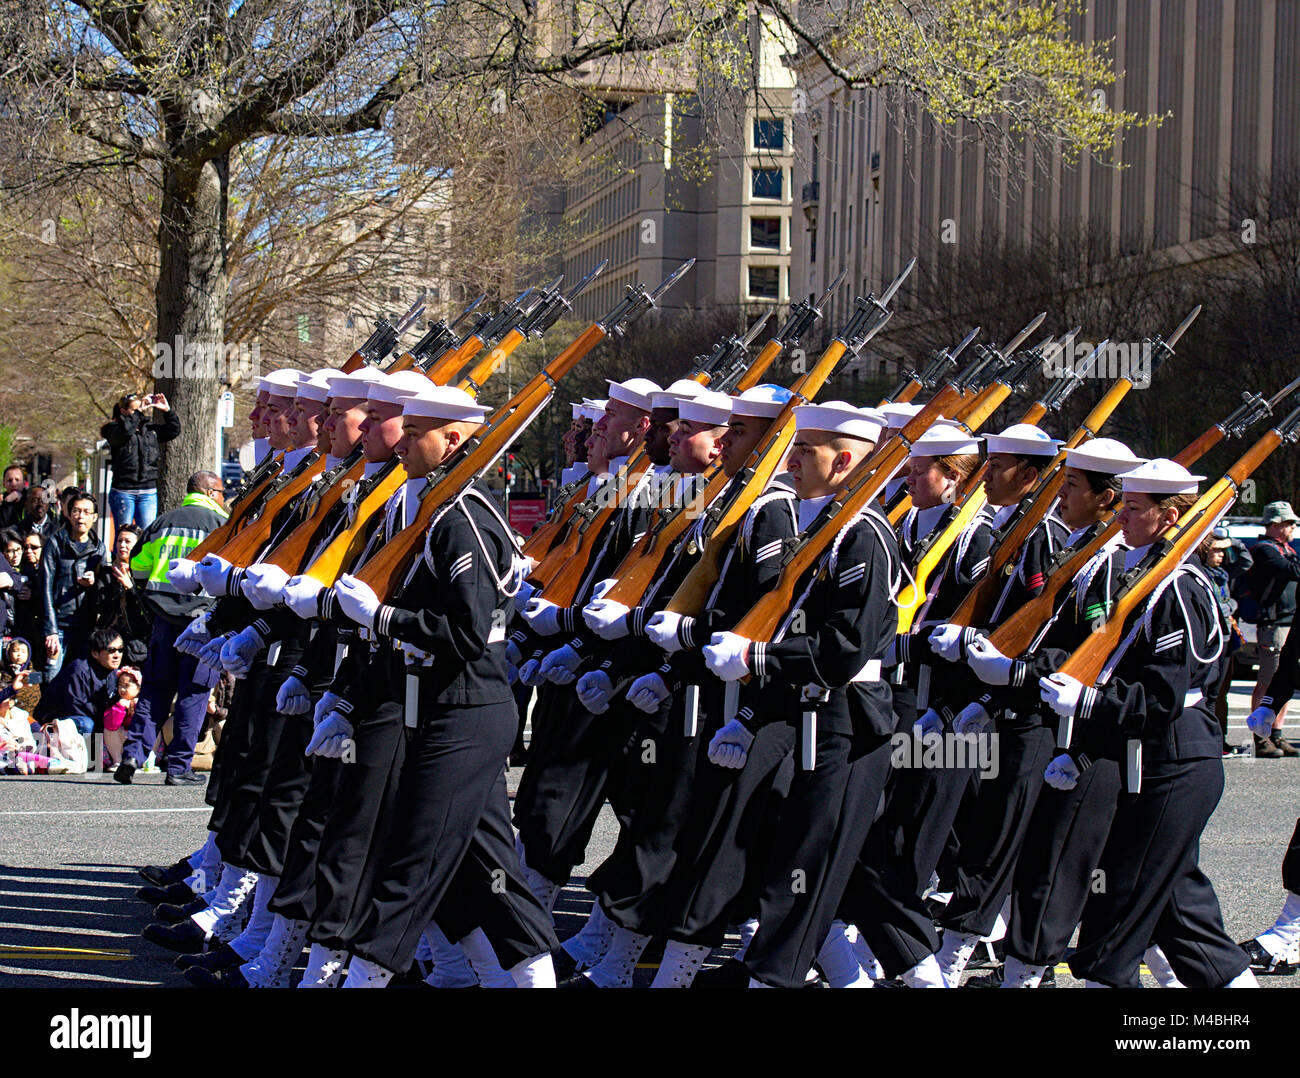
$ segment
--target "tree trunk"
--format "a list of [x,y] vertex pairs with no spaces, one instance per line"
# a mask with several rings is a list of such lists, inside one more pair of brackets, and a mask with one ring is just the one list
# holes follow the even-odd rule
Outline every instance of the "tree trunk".
[[164,446],[159,479],[159,512],[177,506],[183,498],[188,478],[195,470],[211,468],[216,457],[216,415],[225,372],[224,326],[228,293],[225,234],[227,189],[227,161],[173,162],[165,170],[158,240],[162,262],[156,289],[157,337],[154,370],[156,392],[164,393],[181,422],[181,434]]

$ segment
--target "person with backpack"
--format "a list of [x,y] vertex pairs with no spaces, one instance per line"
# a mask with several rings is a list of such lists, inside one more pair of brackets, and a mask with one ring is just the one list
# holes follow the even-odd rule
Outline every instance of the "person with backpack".
[[[1279,656],[1297,607],[1296,599],[1297,583],[1300,579],[1300,556],[1290,543],[1299,520],[1289,502],[1277,501],[1265,505],[1263,512],[1264,536],[1252,549],[1253,562],[1249,577],[1250,589],[1258,604],[1257,635],[1260,669],[1257,683],[1252,693],[1251,706],[1253,711],[1258,708],[1270,682],[1278,668]],[[1255,755],[1258,759],[1300,756],[1300,750],[1281,736],[1286,707],[1285,703],[1278,707],[1271,737],[1254,736]]]

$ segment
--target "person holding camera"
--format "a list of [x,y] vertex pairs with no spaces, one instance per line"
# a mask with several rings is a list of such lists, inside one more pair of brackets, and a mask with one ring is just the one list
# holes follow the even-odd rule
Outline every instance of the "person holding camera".
[[117,529],[132,522],[143,529],[157,517],[157,483],[161,444],[170,441],[181,433],[181,424],[163,394],[144,396],[128,392],[115,404],[112,419],[101,428],[101,435],[110,446],[113,481],[109,494],[109,504]]

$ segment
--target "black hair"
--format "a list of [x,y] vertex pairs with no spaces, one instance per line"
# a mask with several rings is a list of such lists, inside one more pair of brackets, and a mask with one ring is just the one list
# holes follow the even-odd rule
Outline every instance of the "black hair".
[[1122,481],[1119,474],[1113,474],[1100,471],[1080,469],[1075,469],[1085,477],[1093,494],[1100,494],[1109,491],[1115,494],[1117,501],[1122,493]]
[[15,528],[5,528],[0,534],[0,544],[4,544],[15,543],[21,547],[23,544],[23,537]]
[[124,638],[118,630],[111,628],[95,629],[90,635],[89,642],[89,649],[92,653],[106,650],[111,646],[114,640],[122,639],[125,644]]

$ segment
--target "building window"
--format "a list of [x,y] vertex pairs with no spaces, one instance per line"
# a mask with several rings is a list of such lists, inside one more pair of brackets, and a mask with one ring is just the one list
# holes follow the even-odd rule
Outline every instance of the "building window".
[[816,229],[813,229],[808,232],[809,238],[809,260],[810,264],[815,264],[817,260],[817,239],[818,233]]
[[750,248],[773,250],[779,250],[781,238],[781,219],[777,217],[757,217],[751,218],[750,227]]
[[783,170],[778,168],[772,169],[765,169],[757,168],[752,170],[751,192],[753,197],[757,199],[780,199],[782,195]]
[[755,149],[779,151],[783,149],[784,141],[784,124],[782,119],[756,119],[753,125],[753,143]]
[[750,298],[779,300],[779,267],[750,267],[748,271],[749,280],[748,289]]

